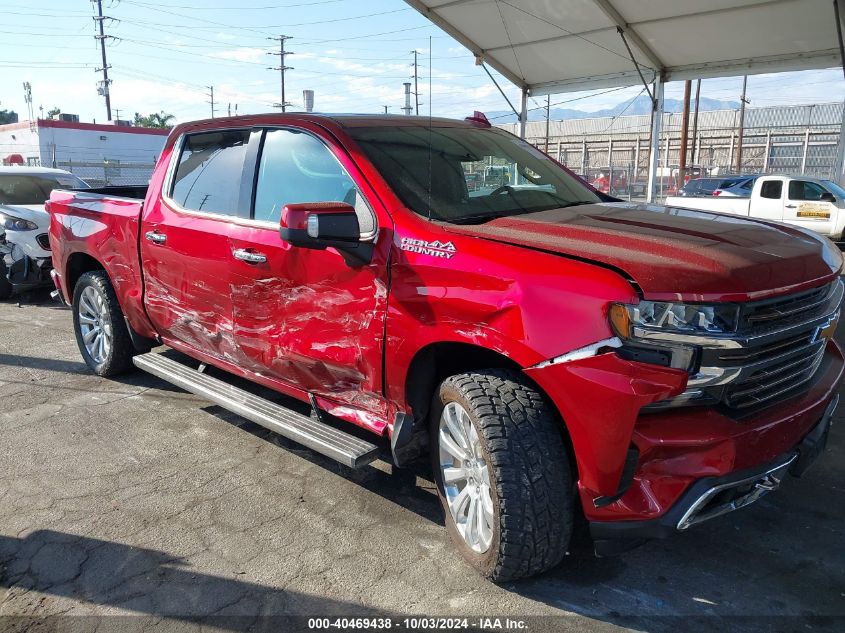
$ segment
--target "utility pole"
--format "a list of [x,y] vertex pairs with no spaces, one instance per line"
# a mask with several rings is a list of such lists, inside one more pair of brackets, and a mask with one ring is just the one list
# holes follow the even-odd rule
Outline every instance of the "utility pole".
[[414,56],[413,68],[414,68],[413,76],[414,82],[415,108],[415,114],[419,117],[419,103],[418,80],[418,52],[415,48],[412,52]]
[[116,108],[115,109],[115,120],[119,122],[120,120],[120,116],[119,114],[120,110]]
[[410,103],[410,92],[411,82],[404,82],[405,96],[405,105],[402,110],[406,116],[410,116],[412,109]]
[[102,0],[90,0],[97,5],[97,14],[93,18],[98,27],[99,34],[94,35],[95,39],[99,41],[101,50],[102,64],[102,68],[96,69],[95,72],[103,72],[103,79],[98,88],[98,93],[105,97],[105,101],[108,121],[112,121],[112,115],[110,99],[110,85],[111,81],[108,76],[108,70],[110,67],[107,63],[105,40],[114,36],[104,34],[104,21],[109,18],[103,15],[102,6]]
[[545,137],[545,151],[548,155],[549,149],[550,121],[550,93],[547,97],[547,103],[545,109],[546,120]]
[[699,107],[701,83],[701,79],[697,79],[693,120],[692,137],[693,141],[693,162],[696,163],[699,161],[698,150],[698,121]]
[[742,153],[744,126],[745,108],[746,104],[751,102],[746,98],[747,80],[747,75],[743,77],[743,83],[741,99],[739,122],[737,152],[736,173],[741,175],[742,169]]
[[280,35],[280,36],[267,38],[279,42],[279,52],[268,52],[268,54],[279,56],[279,66],[273,67],[268,67],[268,69],[280,72],[280,77],[281,99],[280,103],[274,105],[274,107],[280,107],[282,112],[286,112],[286,109],[289,104],[286,100],[285,95],[285,71],[294,69],[286,64],[285,56],[293,54],[293,52],[285,50],[285,41],[292,38],[291,36]]
[[679,189],[685,185],[686,181],[687,154],[688,142],[689,119],[691,88],[691,80],[686,80],[684,84],[683,116],[681,127],[681,133],[679,155],[679,169],[678,180],[675,186]]
[[210,90],[207,94],[211,99],[206,103],[210,103],[211,109],[211,118],[215,118],[215,108],[214,93],[214,89],[213,84],[209,86],[205,86]]
[[387,105],[383,105],[384,110],[384,114],[388,114],[388,110],[389,106]]

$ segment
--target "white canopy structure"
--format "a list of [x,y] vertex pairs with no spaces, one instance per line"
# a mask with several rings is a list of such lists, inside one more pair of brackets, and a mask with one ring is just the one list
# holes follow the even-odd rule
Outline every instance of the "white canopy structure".
[[655,112],[650,169],[651,181],[655,170],[664,83],[668,81],[835,67],[842,63],[837,28],[837,9],[831,0],[607,0],[405,0],[477,56],[478,63],[486,63],[523,90],[520,120],[525,124],[527,96],[634,85],[640,83],[649,84]]

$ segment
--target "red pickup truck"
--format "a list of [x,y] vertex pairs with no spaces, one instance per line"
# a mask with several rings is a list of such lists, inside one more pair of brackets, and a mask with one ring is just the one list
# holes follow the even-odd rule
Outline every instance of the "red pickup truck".
[[[95,373],[108,377],[137,366],[354,468],[383,455],[400,467],[427,453],[452,539],[463,556],[485,576],[498,582],[539,573],[559,563],[566,553],[576,517],[585,516],[599,555],[613,554],[650,538],[663,537],[749,504],[778,486],[785,474],[801,475],[823,449],[843,370],[843,356],[832,338],[843,294],[841,253],[829,240],[796,227],[761,220],[608,200],[535,147],[476,118],[462,121],[408,117],[278,114],[208,120],[177,126],[167,142],[148,188],[53,192],[49,203],[55,284],[71,310],[81,355]],[[509,183],[468,191],[466,177],[490,164],[509,165]],[[253,383],[293,397],[297,409],[258,395]],[[149,351],[161,343],[182,353]]]

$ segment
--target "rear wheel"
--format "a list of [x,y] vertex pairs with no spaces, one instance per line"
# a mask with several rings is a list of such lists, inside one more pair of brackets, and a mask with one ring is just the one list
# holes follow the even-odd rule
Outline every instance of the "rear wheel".
[[487,578],[500,582],[531,576],[555,567],[565,555],[572,531],[574,500],[569,463],[557,420],[539,392],[517,372],[493,369],[453,376],[443,382],[434,398],[431,423],[432,464],[438,491],[446,517],[447,530],[465,559]]
[[105,271],[95,271],[82,274],[75,286],[72,306],[75,334],[80,351],[86,363],[96,374],[106,377],[115,375],[128,371],[132,366],[132,357],[135,352],[120,308],[113,288]]

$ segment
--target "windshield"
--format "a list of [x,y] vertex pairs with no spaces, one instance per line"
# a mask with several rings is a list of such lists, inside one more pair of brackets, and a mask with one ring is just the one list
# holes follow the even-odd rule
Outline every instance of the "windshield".
[[74,188],[88,188],[88,184],[71,174],[48,174],[38,175],[0,174],[0,204],[13,205],[35,205],[42,204],[50,198],[50,193],[53,189]]
[[602,202],[598,195],[528,143],[500,130],[463,127],[402,127],[353,128],[349,131],[403,203],[419,215],[452,223],[479,223],[498,217],[517,215],[580,204]]
[[824,186],[840,200],[845,199],[845,189],[844,189],[835,183],[829,180],[822,181]]

